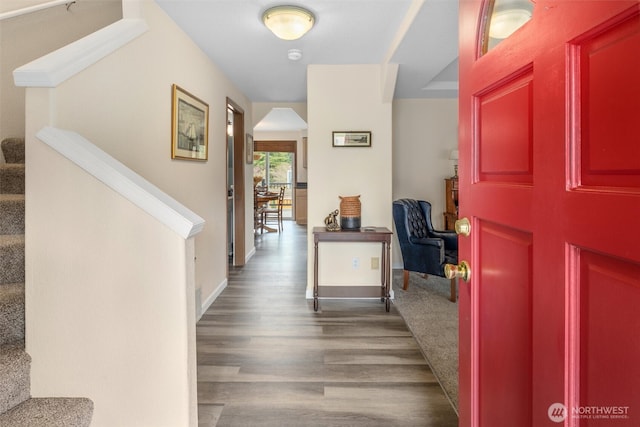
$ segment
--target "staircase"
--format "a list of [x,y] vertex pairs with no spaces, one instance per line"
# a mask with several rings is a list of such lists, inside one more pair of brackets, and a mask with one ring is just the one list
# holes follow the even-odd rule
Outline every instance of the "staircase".
[[25,351],[25,294],[24,290],[25,274],[25,145],[23,139],[9,138],[2,141],[1,146],[6,162],[0,165],[0,427],[72,427],[89,426],[93,415],[93,402],[85,398],[30,398],[30,357]]

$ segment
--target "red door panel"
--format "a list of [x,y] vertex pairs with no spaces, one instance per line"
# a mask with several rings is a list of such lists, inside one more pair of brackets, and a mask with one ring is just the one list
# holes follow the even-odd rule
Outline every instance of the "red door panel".
[[[576,80],[573,89],[576,99],[575,108],[581,112],[576,126],[579,131],[575,149],[580,153],[580,172],[581,184],[585,185],[640,188],[640,169],[638,161],[640,157],[640,144],[626,144],[630,140],[640,141],[640,128],[637,123],[640,113],[637,107],[637,101],[640,97],[640,85],[632,84],[640,75],[640,61],[629,61],[629,55],[640,53],[640,31],[637,12],[630,10],[604,22],[593,30],[572,43],[571,67],[576,70]],[[637,108],[628,108],[635,104]]]
[[[531,426],[532,358],[531,360],[532,340],[531,320],[532,312],[532,281],[522,279],[531,277],[532,261],[531,242],[531,234],[494,224],[480,222],[476,231],[480,246],[479,251],[483,268],[479,280],[482,286],[477,292],[478,300],[474,304],[482,315],[477,333],[480,338],[478,345],[478,382],[479,404],[482,409],[480,420],[482,426],[517,426],[522,427]],[[507,269],[502,268],[505,263],[513,268]]]
[[478,181],[489,181],[530,183],[532,179],[532,129],[531,116],[532,74],[529,68],[514,76],[509,76],[486,93],[479,94],[476,99],[478,110],[476,115],[479,119],[479,132],[477,152],[477,161],[479,169]]
[[[572,248],[579,275],[575,283],[576,303],[573,348],[573,353],[576,357],[577,375],[576,382],[579,386],[580,393],[574,396],[569,408],[578,408],[578,414],[573,410],[570,416],[581,420],[580,426],[596,427],[615,426],[625,427],[638,425],[640,394],[640,365],[637,358],[640,353],[640,317],[637,312],[640,305],[640,264],[634,263],[583,250]],[[619,352],[611,349],[624,349]]]
[[486,427],[513,426],[617,427],[640,426],[640,226],[640,64],[640,2],[636,0],[556,1],[536,0],[532,20],[485,54],[480,53],[488,5],[482,0],[460,1],[460,41],[459,202],[460,216],[469,218],[473,227],[469,237],[460,237],[460,259],[468,260],[472,271],[470,283],[461,282],[459,294],[460,426]]

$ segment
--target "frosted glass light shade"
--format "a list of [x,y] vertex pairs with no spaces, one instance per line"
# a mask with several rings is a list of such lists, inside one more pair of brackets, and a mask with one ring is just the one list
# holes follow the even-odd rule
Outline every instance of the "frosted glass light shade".
[[270,30],[278,37],[284,40],[295,40],[301,37],[305,34],[313,27],[315,20],[315,16],[309,11],[303,8],[295,6],[276,6],[266,10],[263,14],[262,18],[265,25]]
[[508,9],[500,11],[494,13],[491,19],[490,29],[489,31],[490,37],[498,39],[505,39],[531,19],[531,11],[524,9]]

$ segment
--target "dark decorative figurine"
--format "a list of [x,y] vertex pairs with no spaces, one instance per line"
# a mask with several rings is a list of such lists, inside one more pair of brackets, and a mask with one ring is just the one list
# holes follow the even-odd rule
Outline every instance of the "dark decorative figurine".
[[327,216],[324,220],[324,221],[327,231],[340,231],[341,227],[337,220],[337,216],[339,212],[340,211],[336,209]]

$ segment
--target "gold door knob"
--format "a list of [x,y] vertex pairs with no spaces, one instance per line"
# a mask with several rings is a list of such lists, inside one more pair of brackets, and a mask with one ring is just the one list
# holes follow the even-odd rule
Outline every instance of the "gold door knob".
[[469,220],[465,217],[460,219],[456,220],[455,225],[455,230],[458,235],[462,235],[467,237],[470,235],[471,229],[471,224]]
[[461,261],[458,265],[446,264],[444,270],[446,278],[451,279],[460,278],[466,282],[470,280],[471,273],[471,269],[466,261]]

